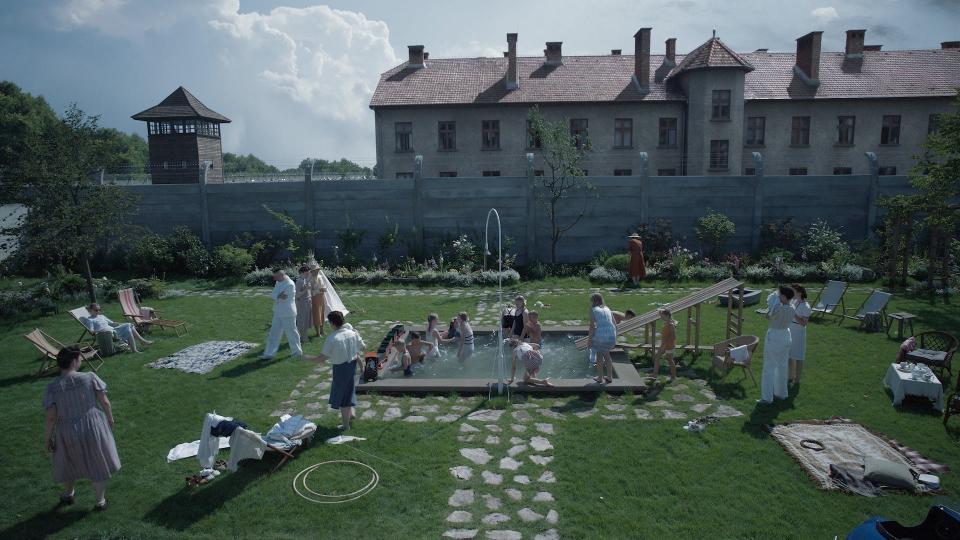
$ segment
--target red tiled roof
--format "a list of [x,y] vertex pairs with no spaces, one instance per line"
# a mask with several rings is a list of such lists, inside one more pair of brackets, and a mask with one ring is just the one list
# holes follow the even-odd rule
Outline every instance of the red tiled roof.
[[693,51],[687,54],[671,73],[670,77],[674,77],[686,71],[716,67],[725,68],[740,68],[749,72],[754,70],[753,66],[741,56],[733,51],[718,39],[714,37],[709,40]]
[[[506,91],[503,81],[507,66],[507,58],[481,58],[429,59],[424,69],[408,69],[402,64],[383,73],[370,103],[371,107],[508,103],[523,104],[550,103],[673,101],[686,99],[676,84],[677,73],[692,54],[677,56],[678,67],[673,68],[673,78],[664,79],[663,55],[650,55],[651,77],[648,95],[640,94],[631,82],[634,69],[633,55],[565,56],[561,66],[545,66],[543,57],[518,57],[519,89]],[[703,63],[737,61],[753,67],[745,76],[745,99],[812,99],[945,96],[954,96],[960,84],[960,49],[946,49],[891,51],[865,51],[860,61],[845,60],[844,53],[822,52],[819,75],[820,87],[808,87],[794,73],[795,53],[736,53],[713,45]]]
[[221,123],[229,123],[231,120],[207,107],[188,91],[184,87],[180,86],[160,103],[131,117],[136,120],[148,121],[153,120],[189,118],[200,118]]

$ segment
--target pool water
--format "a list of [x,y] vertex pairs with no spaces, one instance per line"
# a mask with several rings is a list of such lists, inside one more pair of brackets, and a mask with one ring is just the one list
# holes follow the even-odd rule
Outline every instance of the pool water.
[[[472,356],[463,362],[456,359],[457,348],[456,344],[440,345],[442,356],[438,358],[426,358],[421,367],[414,367],[412,378],[464,378],[497,379],[496,369],[497,351],[497,334],[477,334],[475,336],[475,350]],[[587,351],[578,351],[573,341],[582,336],[562,334],[544,334],[544,342],[542,350],[544,361],[537,376],[541,378],[568,379],[592,377],[596,372],[590,366]],[[506,343],[503,348],[506,367],[505,378],[509,379],[512,349]],[[393,372],[386,369],[380,373],[382,378],[405,378],[401,371]],[[517,380],[522,380],[523,372],[523,365],[518,363],[516,375]]]

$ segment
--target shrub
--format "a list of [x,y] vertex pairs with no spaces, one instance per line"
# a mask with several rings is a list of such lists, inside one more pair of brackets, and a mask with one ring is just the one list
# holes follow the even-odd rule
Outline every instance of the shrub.
[[528,279],[535,280],[542,280],[550,277],[550,267],[540,261],[537,261],[525,268],[525,274]]
[[79,274],[71,273],[59,274],[48,286],[52,294],[59,298],[71,297],[73,298],[87,291],[87,283],[85,278]]
[[126,285],[134,290],[136,294],[139,298],[160,298],[166,290],[166,284],[161,280],[152,278],[146,279],[132,279],[128,281]]
[[244,276],[244,280],[248,286],[270,286],[273,284],[272,271],[270,268],[263,268],[259,269],[256,269],[248,273]]
[[819,265],[807,264],[784,264],[781,268],[783,280],[789,282],[814,281],[820,281],[827,278]]
[[[778,221],[765,222],[762,226],[760,234],[761,249],[765,251],[774,250],[790,252],[792,254],[799,253],[802,248],[806,235],[804,229],[794,224],[792,216]],[[784,258],[785,261],[789,259]]]
[[840,250],[846,249],[849,254],[849,248],[843,240],[840,231],[833,229],[823,220],[816,220],[810,227],[807,233],[806,242],[802,249],[804,259],[813,262],[821,262],[826,261],[832,257]]
[[721,248],[731,236],[735,234],[736,230],[734,222],[727,216],[719,212],[712,210],[708,210],[707,214],[698,219],[695,226],[697,238],[706,245],[714,256],[719,254]]
[[774,248],[766,251],[762,254],[757,262],[763,265],[773,266],[777,264],[777,260],[779,259],[781,264],[787,264],[793,262],[794,258],[794,254],[790,251],[787,250]]
[[498,285],[498,278],[502,284],[517,284],[520,280],[520,276],[518,272],[512,269],[508,269],[501,272],[490,270],[473,273],[474,283],[481,285]]
[[702,281],[721,281],[726,278],[731,277],[732,273],[730,268],[724,265],[700,264],[688,267],[685,273],[688,274],[684,278],[692,279]]
[[212,276],[219,277],[230,278],[235,277],[237,278],[245,276],[254,264],[254,258],[247,250],[230,244],[226,244],[218,247],[214,250],[210,272]]
[[598,283],[622,283],[627,281],[628,277],[625,272],[615,269],[603,267],[602,266],[593,269],[589,274],[590,281]]
[[287,241],[276,238],[270,233],[265,233],[255,236],[248,232],[246,232],[235,238],[232,244],[238,247],[246,249],[254,259],[254,263],[256,267],[265,268],[269,267],[282,256],[288,245]]
[[366,284],[378,284],[387,281],[390,276],[386,270],[374,270],[372,271],[363,270],[353,273],[352,277],[353,277],[352,281],[365,283]]
[[174,259],[167,239],[155,234],[145,234],[134,241],[130,246],[127,255],[128,267],[139,275],[162,275],[172,268],[174,264]]
[[645,253],[652,258],[668,251],[675,243],[671,222],[661,218],[656,220],[652,224],[646,223],[640,223],[629,232],[635,232],[640,236],[644,247]]
[[366,231],[352,228],[349,216],[347,216],[346,223],[346,228],[337,232],[338,241],[338,245],[334,246],[335,254],[339,260],[338,263],[349,267],[354,267],[360,264],[360,250]]
[[617,254],[607,258],[602,265],[609,269],[614,269],[623,272],[629,272],[630,258],[629,254]]
[[773,280],[773,272],[771,268],[757,265],[751,265],[744,268],[743,273],[745,278],[750,281],[756,283],[769,282]]
[[476,246],[469,240],[466,234],[462,234],[451,242],[449,251],[450,255],[450,261],[451,266],[465,272],[470,272],[473,268],[478,254]]

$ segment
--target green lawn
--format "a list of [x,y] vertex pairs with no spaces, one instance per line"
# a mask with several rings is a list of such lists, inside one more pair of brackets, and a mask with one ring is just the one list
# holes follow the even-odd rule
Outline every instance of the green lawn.
[[[0,537],[178,537],[437,538],[450,528],[490,529],[478,522],[488,511],[481,500],[463,510],[473,512],[473,525],[449,525],[447,500],[456,489],[473,488],[477,494],[502,492],[509,484],[523,489],[522,503],[503,498],[501,512],[513,518],[496,528],[519,530],[528,539],[551,527],[563,538],[840,538],[862,520],[877,513],[910,522],[919,521],[932,503],[956,504],[960,480],[955,472],[941,478],[948,496],[926,497],[896,494],[873,499],[819,491],[762,426],[788,420],[846,416],[889,435],[937,461],[955,466],[960,462],[960,421],[947,431],[929,406],[916,402],[894,410],[881,380],[899,345],[884,335],[859,333],[851,323],[815,322],[808,332],[808,363],[798,397],[761,411],[753,407],[760,390],[736,373],[721,382],[711,376],[705,356],[693,368],[726,403],[745,413],[740,417],[723,419],[699,435],[682,431],[683,420],[637,420],[633,408],[659,412],[650,402],[682,392],[668,387],[656,396],[584,396],[530,399],[535,406],[563,411],[563,420],[534,415],[523,434],[510,430],[523,396],[486,402],[484,397],[361,397],[376,419],[360,419],[352,434],[368,438],[352,447],[321,444],[336,431],[337,417],[311,404],[325,402],[315,386],[329,377],[311,363],[287,359],[284,350],[275,362],[257,362],[258,349],[203,376],[145,368],[143,364],[192,344],[215,339],[264,340],[270,305],[266,298],[245,296],[241,288],[199,297],[194,283],[190,294],[149,303],[166,314],[192,323],[186,337],[153,332],[158,342],[142,354],[112,357],[100,371],[110,390],[123,469],[109,484],[110,510],[94,514],[91,487],[81,482],[75,507],[54,509],[59,488],[51,482],[49,458],[43,453],[41,396],[49,379],[34,378],[38,357],[21,335],[38,325],[63,342],[77,338],[81,327],[66,314],[3,324],[2,346],[8,352],[0,368],[0,402],[11,430],[0,442],[4,462]],[[202,488],[185,489],[184,478],[198,469],[195,459],[166,464],[165,455],[173,445],[198,438],[204,412],[213,410],[243,419],[260,432],[268,429],[278,408],[319,415],[318,442],[274,475],[267,474],[274,461],[249,462]],[[418,289],[342,287],[341,294],[353,313],[350,317],[373,349],[392,320],[421,322],[434,310],[445,320],[461,309],[476,314],[478,302],[495,298],[494,290]],[[315,505],[298,498],[291,490],[292,479],[305,465],[332,459],[361,460],[380,471],[380,487],[359,501],[343,505]],[[515,473],[496,469],[513,435],[530,440],[534,422],[552,423],[553,462],[546,466],[558,478],[555,484],[520,486],[510,482],[514,473],[536,478],[544,468],[526,463]],[[517,285],[504,298],[519,292],[550,307],[541,309],[541,320],[585,320],[589,283],[570,279]],[[424,416],[506,407],[506,413],[494,422],[468,422],[482,431],[475,442],[458,442],[460,423],[381,421],[384,410],[396,406],[406,417],[433,405],[439,409]],[[919,315],[918,329],[960,329],[960,309],[896,295],[891,308]],[[686,293],[665,289],[658,293],[606,293],[610,307],[643,312]],[[547,513],[528,497],[540,489],[553,493],[558,524],[524,523],[515,514],[522,506]],[[496,459],[486,466],[472,465],[459,455],[460,447],[484,447],[485,423],[500,427],[500,443],[489,446]],[[704,342],[722,339],[724,308],[703,306]],[[331,468],[313,473],[318,481],[360,487],[365,480],[344,469]],[[766,321],[749,310],[744,333],[764,334]],[[479,477],[482,470],[504,473],[504,486],[485,486]],[[475,476],[469,481],[454,480],[447,468],[470,464]],[[847,306],[857,306],[868,293],[863,285],[847,294]],[[625,404],[626,421],[601,418]],[[107,304],[106,313],[119,320],[119,305]],[[583,419],[568,411],[601,410]],[[315,340],[306,351],[319,351]]]

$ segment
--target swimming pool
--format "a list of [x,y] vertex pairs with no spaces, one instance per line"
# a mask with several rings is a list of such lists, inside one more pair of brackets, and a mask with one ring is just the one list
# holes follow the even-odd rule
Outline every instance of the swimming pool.
[[[470,358],[462,362],[456,358],[457,348],[455,344],[441,345],[442,358],[426,358],[422,364],[414,368],[412,377],[404,377],[402,372],[383,370],[381,377],[385,379],[405,378],[410,379],[439,378],[468,379],[497,379],[495,368],[497,356],[497,333],[485,334],[475,333],[475,351]],[[594,375],[594,369],[589,366],[588,352],[576,350],[574,340],[581,336],[568,333],[544,333],[544,341],[542,351],[544,361],[538,374],[538,378],[569,379],[587,378]],[[508,367],[507,378],[509,373],[512,350],[505,343],[504,352]],[[522,380],[523,372],[522,364],[517,366],[516,380]]]

